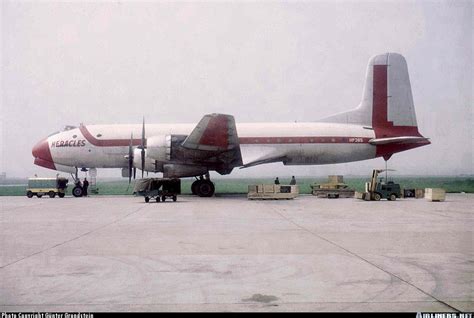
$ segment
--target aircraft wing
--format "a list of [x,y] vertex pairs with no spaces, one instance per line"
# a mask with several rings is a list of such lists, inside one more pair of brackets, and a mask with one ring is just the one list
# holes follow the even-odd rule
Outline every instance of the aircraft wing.
[[231,167],[242,166],[242,159],[239,141],[234,117],[230,115],[216,113],[205,115],[190,134],[186,138],[181,145],[183,148],[194,151],[199,152],[201,158],[214,158],[222,164]]
[[234,117],[230,115],[220,114],[208,114],[203,117],[191,133],[182,144],[183,147],[189,149],[212,151],[224,151],[233,149],[239,147],[238,137]]

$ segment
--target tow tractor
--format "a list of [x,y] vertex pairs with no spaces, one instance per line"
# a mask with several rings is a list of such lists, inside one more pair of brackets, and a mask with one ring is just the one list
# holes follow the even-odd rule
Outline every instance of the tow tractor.
[[26,194],[29,199],[36,195],[40,199],[43,195],[47,195],[51,198],[54,198],[57,194],[61,198],[65,197],[65,193],[67,188],[68,179],[59,176],[55,178],[29,178],[28,181],[27,191]]
[[391,181],[383,182],[381,177],[378,182],[378,176],[380,172],[387,171],[387,169],[380,170],[374,169],[372,173],[371,181],[365,184],[365,192],[356,194],[356,197],[368,201],[379,201],[382,199],[386,199],[390,201],[394,201],[398,198],[401,198],[402,194],[400,185]]

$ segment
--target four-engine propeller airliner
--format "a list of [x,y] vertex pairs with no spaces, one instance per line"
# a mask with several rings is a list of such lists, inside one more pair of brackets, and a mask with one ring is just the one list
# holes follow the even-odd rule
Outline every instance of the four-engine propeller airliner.
[[236,167],[245,168],[267,163],[281,162],[285,165],[316,165],[348,162],[383,157],[386,161],[395,153],[430,144],[429,140],[421,135],[418,130],[407,66],[404,57],[394,52],[371,57],[368,65],[362,100],[356,109],[334,115],[316,122],[296,123],[244,123],[236,124],[233,116],[225,114],[209,114],[204,116],[197,125],[189,124],[156,124],[126,125],[81,125],[77,127],[67,126],[63,131],[53,134],[39,142],[33,149],[34,163],[43,167],[77,174],[77,168],[122,168],[122,176],[130,178],[137,168],[149,172],[162,172],[165,177],[201,177],[192,184],[192,192],[201,196],[213,196],[214,186],[209,177],[209,171],[215,171],[223,175],[228,174]]

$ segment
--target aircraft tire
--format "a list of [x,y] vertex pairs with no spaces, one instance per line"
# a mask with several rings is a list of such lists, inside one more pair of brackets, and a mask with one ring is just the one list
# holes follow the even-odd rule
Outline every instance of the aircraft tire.
[[191,191],[193,195],[198,195],[197,190],[196,190],[198,185],[201,181],[202,180],[197,180],[193,182],[191,186]]
[[76,197],[82,197],[83,195],[83,191],[82,187],[75,186],[72,191],[73,196]]
[[202,197],[209,197],[213,196],[215,191],[215,187],[213,183],[211,181],[207,180],[202,180],[196,187],[196,191],[199,196]]

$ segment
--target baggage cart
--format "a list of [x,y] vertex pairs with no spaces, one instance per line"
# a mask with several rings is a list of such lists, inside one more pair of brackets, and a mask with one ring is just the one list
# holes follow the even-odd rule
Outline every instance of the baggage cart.
[[177,195],[181,193],[181,180],[176,178],[148,178],[137,180],[135,184],[133,194],[143,196],[147,204],[151,199],[155,199],[157,203],[159,201],[165,202],[167,198],[172,198],[173,201],[177,201]]

